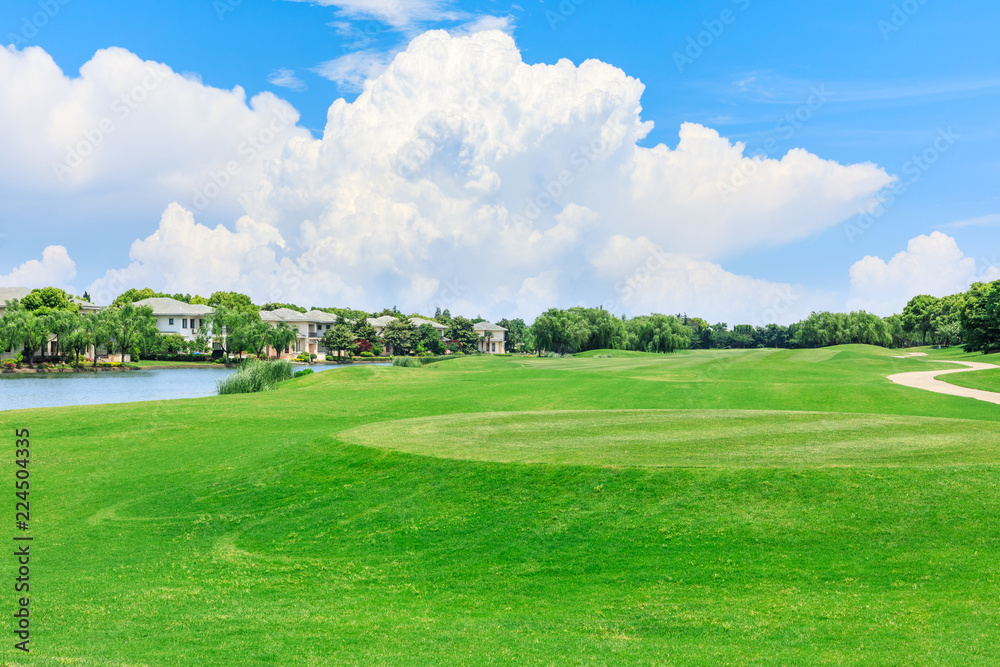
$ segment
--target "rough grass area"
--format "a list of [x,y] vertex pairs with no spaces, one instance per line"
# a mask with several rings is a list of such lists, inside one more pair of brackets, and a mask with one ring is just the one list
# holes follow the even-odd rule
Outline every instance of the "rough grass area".
[[[0,424],[13,451],[15,427],[31,429],[32,654],[20,657],[8,644],[2,658],[12,665],[632,665],[993,665],[1000,640],[1000,466],[994,465],[1000,406],[892,385],[887,374],[949,367],[934,360],[956,358],[955,351],[932,352],[927,360],[893,359],[891,351],[851,346],[821,351],[723,351],[614,358],[540,359],[467,357],[422,368],[356,367],[289,380],[274,392],[148,403],[0,413]],[[494,436],[488,447],[509,456],[519,439],[528,448],[570,443],[571,462],[528,463],[469,460],[478,428]],[[420,455],[397,451],[391,439],[351,445],[340,434],[392,431],[420,435],[409,420],[425,418],[441,432],[440,449],[427,440]],[[600,458],[622,444],[636,448],[653,465],[610,464]],[[16,563],[0,558],[0,581],[13,582]],[[13,481],[16,464],[8,455],[5,474]],[[445,458],[448,441],[464,459]],[[527,413],[521,434],[514,412]]]

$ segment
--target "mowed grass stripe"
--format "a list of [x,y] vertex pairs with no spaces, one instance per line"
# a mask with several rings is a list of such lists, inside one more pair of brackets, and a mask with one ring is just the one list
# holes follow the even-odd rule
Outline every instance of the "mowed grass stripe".
[[627,466],[719,467],[876,466],[997,464],[1000,460],[1000,426],[968,420],[836,413],[774,411],[680,410],[623,411],[543,411],[449,415],[382,422],[343,431],[337,436],[348,443],[435,457],[513,463]]

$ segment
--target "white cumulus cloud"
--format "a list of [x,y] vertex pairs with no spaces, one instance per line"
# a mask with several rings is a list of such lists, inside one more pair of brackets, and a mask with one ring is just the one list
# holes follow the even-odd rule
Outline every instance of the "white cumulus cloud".
[[[51,169],[51,164],[116,101],[151,76],[160,81],[89,159],[56,187],[124,194],[174,204],[135,237],[126,267],[110,271],[91,287],[95,296],[147,285],[167,292],[245,291],[257,300],[430,311],[436,306],[486,317],[533,316],[546,306],[611,303],[630,314],[654,310],[746,321],[769,311],[788,286],[727,273],[718,262],[754,247],[787,243],[831,227],[852,215],[893,179],[873,164],[842,165],[797,149],[780,159],[758,161],[712,129],[690,123],[680,127],[677,146],[639,146],[653,126],[641,117],[642,82],[601,61],[527,65],[511,37],[500,30],[461,35],[436,30],[417,37],[381,71],[363,75],[364,89],[355,101],[336,100],[329,109],[323,137],[315,138],[294,125],[295,109],[269,93],[247,102],[241,89],[221,92],[116,48],[98,53],[77,78],[67,78],[41,49],[0,50],[0,83],[7,83],[23,103],[0,102],[0,141],[10,141],[13,156],[0,170],[12,189]],[[242,217],[232,225],[205,227],[192,184],[209,200],[204,179],[224,196],[239,199]],[[652,247],[670,259],[642,288],[626,298],[615,286],[641,269]],[[719,190],[738,173],[747,177],[735,189]],[[365,13],[377,4],[355,3],[350,11]],[[800,290],[802,303],[825,296]],[[227,161],[239,167],[235,176],[225,177]],[[711,295],[732,294],[714,307]],[[290,124],[268,128],[277,116]]]
[[76,276],[76,265],[69,255],[66,248],[62,246],[48,246],[43,251],[41,260],[33,259],[28,261],[13,269],[10,273],[0,276],[0,286],[7,287],[22,287],[39,288],[49,286],[55,286],[70,292],[75,292],[70,283]]
[[194,202],[200,192],[207,202],[222,201],[231,204],[262,175],[263,161],[277,157],[288,138],[309,135],[296,125],[300,114],[288,103],[267,92],[248,99],[243,89],[222,90],[206,86],[195,78],[179,74],[162,64],[145,60],[121,48],[100,49],[75,77],[65,74],[45,51],[35,46],[20,50],[0,47],[0,141],[6,156],[0,163],[0,193],[8,206],[30,208],[41,198],[55,197],[74,204],[67,207],[79,215],[81,208],[112,208],[121,212],[143,208],[149,200]]
[[866,256],[850,268],[851,286],[849,308],[867,310],[883,316],[899,313],[912,297],[923,294],[941,297],[966,290],[971,283],[984,278],[989,280],[992,275],[978,276],[975,258],[965,256],[953,238],[941,232],[934,232],[929,235],[922,235],[910,240],[905,251],[900,252],[887,261],[875,256]]
[[[520,312],[543,295],[558,303],[597,302],[610,288],[587,258],[598,255],[614,235],[646,239],[670,253],[715,261],[756,246],[785,244],[833,226],[855,213],[893,179],[874,164],[840,165],[798,149],[778,160],[755,161],[712,129],[688,123],[680,128],[678,147],[638,145],[652,127],[641,118],[642,83],[602,61],[526,65],[511,37],[496,30],[462,37],[434,30],[415,39],[351,102],[337,100],[331,107],[322,139],[291,142],[246,204],[250,216],[273,225],[302,249],[321,242],[332,247],[331,269],[379,303],[390,303],[410,285],[410,294],[423,294],[431,282],[472,278],[462,297],[497,316]],[[746,183],[723,196],[719,186],[739,170],[753,173]]]

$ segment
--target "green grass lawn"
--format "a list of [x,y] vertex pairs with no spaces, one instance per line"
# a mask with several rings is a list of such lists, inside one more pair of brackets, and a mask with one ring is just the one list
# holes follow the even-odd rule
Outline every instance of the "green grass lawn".
[[[274,393],[146,403],[0,413],[12,452],[14,427],[32,429],[33,651],[29,660],[14,654],[9,638],[2,654],[10,665],[193,665],[494,664],[498,665],[993,664],[1000,637],[1000,466],[1000,406],[892,385],[886,374],[949,367],[956,350],[933,351],[927,359],[894,359],[886,349],[847,346],[815,351],[714,351],[572,359],[464,358],[420,368],[357,367],[295,379]],[[0,559],[0,578],[12,582],[13,558]],[[13,484],[12,454],[5,468]]]
[[[971,371],[967,373],[953,374],[937,378],[955,385],[976,389],[995,392],[1000,392],[1000,369],[991,369],[993,370],[975,371]],[[983,363],[993,363],[1000,366],[1000,359],[992,359]]]

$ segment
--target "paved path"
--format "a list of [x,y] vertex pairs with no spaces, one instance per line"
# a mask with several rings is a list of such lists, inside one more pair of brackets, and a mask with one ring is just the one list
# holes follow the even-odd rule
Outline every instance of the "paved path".
[[958,364],[967,367],[961,369],[912,372],[891,375],[886,377],[891,381],[904,386],[921,389],[943,394],[971,398],[1000,405],[1000,393],[962,387],[934,379],[942,375],[980,370],[998,369],[1000,366],[986,363],[964,362],[939,362]]

